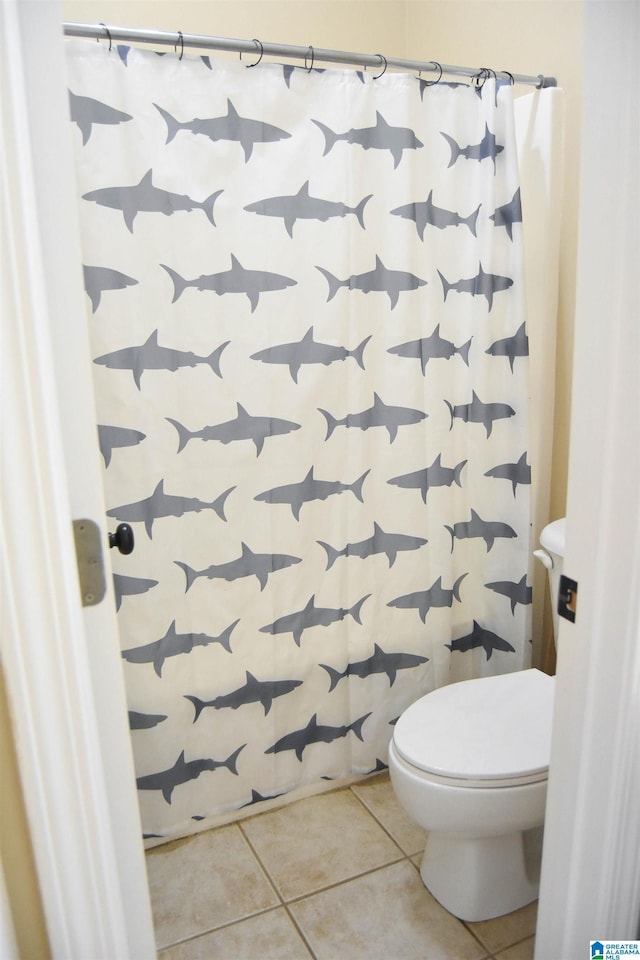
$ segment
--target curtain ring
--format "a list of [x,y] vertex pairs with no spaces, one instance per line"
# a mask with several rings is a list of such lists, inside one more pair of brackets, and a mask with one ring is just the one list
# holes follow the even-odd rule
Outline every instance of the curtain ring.
[[260,54],[258,60],[254,63],[246,65],[248,68],[257,66],[261,61],[263,57],[264,52],[263,43],[259,40],[254,38],[253,41],[257,46],[257,49],[259,46]]
[[[488,68],[481,67],[478,73],[473,77],[473,81],[481,90],[489,77],[489,72]],[[482,80],[482,83],[479,81]]]
[[102,22],[101,21],[99,25],[103,27],[106,33],[107,37],[109,41],[109,52],[111,52],[112,48],[112,39],[110,31],[106,24]]
[[381,59],[381,64],[384,63],[384,67],[381,73],[373,77],[374,80],[380,79],[386,71],[388,66],[387,59],[382,54],[378,53],[376,55]]
[[511,85],[515,85],[515,80],[512,74],[508,71],[501,71],[504,75],[508,77]]
[[304,63],[305,69],[310,73],[313,68],[315,55],[313,46],[309,44],[309,50],[311,53],[311,64],[307,68],[308,52],[305,56]]
[[537,80],[538,78],[538,83],[536,84],[535,89],[542,89],[544,86],[545,77],[541,74],[539,74]]
[[178,60],[182,60],[184,52],[184,42],[183,35],[181,31],[177,31],[179,39],[174,46],[174,52],[177,52],[178,41],[181,46],[181,52]]
[[443,74],[443,70],[441,64],[435,61],[430,61],[430,63],[436,66],[439,70],[439,75],[437,79],[433,81],[423,81],[425,86],[430,86],[438,84],[442,78]]

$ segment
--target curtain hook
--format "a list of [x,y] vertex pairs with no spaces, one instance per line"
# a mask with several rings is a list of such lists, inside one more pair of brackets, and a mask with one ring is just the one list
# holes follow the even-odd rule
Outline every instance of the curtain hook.
[[110,31],[106,24],[102,22],[101,21],[99,25],[103,27],[106,33],[107,37],[109,41],[109,52],[111,52],[112,48],[112,39]]
[[[485,67],[481,67],[478,72],[473,78],[473,81],[479,89],[482,89],[485,83],[489,76],[489,70]],[[482,83],[479,81],[482,80]]]
[[309,44],[309,50],[311,53],[311,63],[309,67],[307,67],[308,53],[305,55],[304,64],[305,67],[310,74],[313,68],[315,55],[313,46]]
[[388,66],[387,59],[382,54],[378,53],[375,55],[380,58],[381,64],[384,63],[384,67],[381,73],[373,77],[374,80],[380,79],[386,71]]
[[178,30],[177,33],[179,39],[174,46],[174,52],[177,52],[178,41],[181,46],[181,52],[178,60],[182,60],[184,52],[184,41],[182,32]]
[[248,68],[257,66],[261,61],[263,57],[264,51],[263,45],[261,41],[254,38],[253,41],[256,46],[256,50],[259,46],[260,54],[258,60],[254,63],[246,65]]
[[430,61],[430,63],[437,67],[439,71],[439,75],[437,79],[432,81],[423,81],[425,86],[430,86],[438,84],[442,78],[443,74],[443,70],[441,64],[435,61]]
[[515,80],[513,76],[513,74],[508,71],[501,71],[504,75],[508,77],[512,86],[515,85]]

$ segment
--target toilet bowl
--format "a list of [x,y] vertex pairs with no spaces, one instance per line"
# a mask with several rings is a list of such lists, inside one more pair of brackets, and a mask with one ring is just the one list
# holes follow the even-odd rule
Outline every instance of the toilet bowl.
[[[538,898],[540,858],[548,773],[555,679],[533,668],[513,673],[459,682],[437,689],[410,705],[397,722],[389,750],[389,768],[392,785],[399,801],[409,815],[428,832],[420,873],[425,886],[448,911],[465,921],[483,920],[509,913]],[[553,594],[558,581],[563,551],[564,521],[558,521],[544,530],[540,541],[547,547]],[[553,527],[553,537],[543,536]]]
[[554,680],[536,669],[462,682],[443,687],[423,697],[406,710],[397,722],[389,753],[389,770],[398,800],[410,816],[428,832],[421,868],[422,881],[443,906],[460,919],[471,921],[486,919],[514,911],[537,898],[536,837],[524,834],[543,825],[550,746]]

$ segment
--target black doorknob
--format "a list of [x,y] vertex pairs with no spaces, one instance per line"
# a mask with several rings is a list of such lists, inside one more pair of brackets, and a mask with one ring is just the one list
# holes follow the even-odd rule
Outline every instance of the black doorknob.
[[134,548],[134,535],[131,526],[125,523],[118,524],[115,533],[109,533],[109,542],[110,548],[117,547],[120,553],[126,555],[130,554]]

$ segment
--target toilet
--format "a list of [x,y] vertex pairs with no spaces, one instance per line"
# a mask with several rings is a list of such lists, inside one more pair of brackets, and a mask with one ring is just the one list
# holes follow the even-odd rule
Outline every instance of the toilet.
[[[398,720],[389,749],[389,771],[395,794],[408,815],[428,832],[420,873],[425,886],[450,913],[465,921],[484,920],[512,912],[537,898],[550,749],[555,680],[535,668],[508,674],[459,682],[430,692],[408,707]],[[553,609],[557,610],[557,596],[564,552],[564,518],[546,526],[539,537],[543,550],[534,552],[549,570]]]

